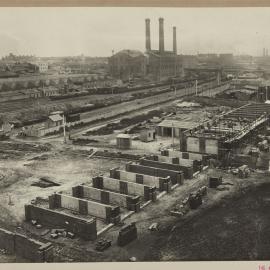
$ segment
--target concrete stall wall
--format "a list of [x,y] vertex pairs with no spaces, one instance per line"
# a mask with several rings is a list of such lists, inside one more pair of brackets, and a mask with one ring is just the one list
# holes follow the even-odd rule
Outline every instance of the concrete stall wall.
[[[182,159],[189,159],[194,160],[195,164],[199,164],[204,166],[208,165],[208,161],[210,157],[210,155],[197,153],[182,152]],[[199,162],[201,163],[198,163]]]
[[[219,143],[217,139],[207,138],[200,137],[200,138],[189,136],[191,137],[187,137],[187,150],[188,152],[192,152],[204,154],[214,155],[218,155]],[[188,158],[192,159],[191,156]]]
[[96,192],[96,190],[89,188],[86,186],[82,186],[82,198],[88,198],[98,201],[102,201],[102,196],[101,192]]
[[[132,196],[124,194],[112,192],[113,191],[107,191],[100,189],[83,185],[82,184],[83,192],[83,196],[89,199],[93,199],[92,194],[96,199],[97,195],[95,194],[99,194],[98,196],[100,197],[100,201],[102,204],[116,204],[120,206],[121,207],[126,208],[133,211],[139,211],[140,207],[140,196]],[[99,206],[97,209],[93,209],[92,212],[95,211],[95,217],[97,214],[100,215],[102,214],[98,212],[102,209],[98,209],[100,208]]]
[[90,201],[88,201],[87,204],[88,213],[99,218],[101,218],[106,220],[108,219],[107,212],[107,208],[103,205],[104,204],[94,203]]
[[[169,162],[171,158],[171,163],[175,164],[179,164],[181,166],[188,167],[192,167],[194,172],[199,171],[202,169],[203,165],[208,165],[208,157],[207,155],[203,155],[201,154],[184,152],[174,151],[163,150],[161,153],[164,161],[168,160]],[[179,155],[180,157],[180,158],[178,157]]]
[[177,162],[179,158],[177,157],[171,157],[159,155],[150,155],[152,156],[148,156],[145,158],[152,160],[163,162],[165,162],[173,164]]
[[147,185],[150,186],[154,186],[160,190],[158,191],[162,191],[166,190],[170,181],[170,177],[163,178],[159,177],[131,172],[120,170],[117,168],[115,168],[110,170],[110,177],[113,178],[130,182]]
[[[194,160],[202,160],[203,159],[203,155],[198,153],[186,153],[188,154],[188,158]],[[182,153],[182,158],[184,158],[183,154]]]
[[163,150],[161,153],[162,156],[176,157],[184,159],[197,160],[203,160],[203,158],[205,155],[199,153],[183,152],[171,150]]
[[128,193],[128,188],[126,189],[127,191],[127,193],[121,192],[120,183],[120,182],[115,179],[104,177],[102,178],[103,188],[106,189],[122,193],[127,194],[133,194],[129,192]]
[[[80,203],[80,206],[82,206],[82,208],[80,207],[78,212],[82,214],[87,214],[92,215],[99,218],[104,219],[109,222],[111,217],[112,213],[114,213],[119,216],[120,210],[120,209],[114,206],[110,206],[105,204],[93,201],[86,200],[81,198],[77,198],[70,196],[61,194],[61,197],[63,201],[63,197],[68,197],[78,201],[83,202],[87,205],[83,205],[82,203]],[[96,193],[93,189],[92,193],[90,190],[83,188],[83,195],[86,189],[90,196]],[[67,209],[72,209],[73,211],[72,207]]]
[[183,172],[184,174],[185,179],[191,179],[193,176],[193,169],[192,167],[180,166],[182,165],[173,164],[162,162],[155,161],[142,158],[139,162],[140,162],[140,164],[144,166],[148,166],[162,169],[175,171],[179,172]]
[[11,232],[0,228],[0,248],[6,250],[8,254],[14,254],[20,257],[25,258],[34,262],[53,262],[53,247],[50,242],[46,243],[42,243],[36,240],[27,237],[27,236],[16,233]]
[[88,220],[77,217],[63,213],[33,205],[25,205],[25,217],[26,221],[37,220],[38,222],[51,228],[63,228],[73,233],[86,240],[94,240],[97,238],[96,219],[94,218],[88,219]]
[[147,166],[140,165],[136,164],[127,163],[126,166],[126,170],[135,173],[140,173],[147,174],[153,176],[160,177],[164,177],[164,178],[169,176],[172,184],[177,184],[175,183],[182,184],[184,179],[182,172],[164,169],[163,169]]
[[156,187],[152,186],[152,187],[145,185],[121,180],[113,178],[105,177],[99,176],[101,177],[97,177],[93,178],[93,187],[96,188],[106,189],[119,192],[119,193],[128,195],[137,195],[141,196],[146,200],[155,200],[156,198]]
[[212,139],[206,139],[205,142],[205,153],[210,154],[218,155],[218,148],[219,150],[218,144],[218,140]]
[[[88,215],[86,214],[92,215],[99,218],[104,219],[108,222],[111,222],[111,218],[112,218],[117,220],[121,210],[116,208],[118,207],[106,205],[101,203],[87,200],[82,198],[78,198],[78,194],[71,196],[57,193],[52,195],[48,198],[54,197],[56,201],[57,207],[54,208],[60,207],[75,211],[81,213],[79,214]],[[83,195],[84,189],[83,190],[79,192]],[[94,191],[89,195],[95,194],[93,195],[96,195]],[[76,188],[73,188],[72,191],[75,192]],[[59,203],[59,195],[60,197],[60,205],[58,205]],[[89,191],[87,190],[87,192],[91,192]]]
[[146,159],[162,162],[167,163],[173,164],[177,164],[181,166],[190,167],[192,167],[194,170],[194,160],[189,159],[185,159],[177,157],[173,157],[158,155],[153,155],[151,156],[147,156]]
[[79,200],[76,198],[69,196],[67,196],[61,195],[61,207],[68,209],[72,209],[71,210],[79,212]]
[[200,151],[199,142],[199,138],[195,137],[187,137],[187,151],[190,152],[195,152],[199,153]]

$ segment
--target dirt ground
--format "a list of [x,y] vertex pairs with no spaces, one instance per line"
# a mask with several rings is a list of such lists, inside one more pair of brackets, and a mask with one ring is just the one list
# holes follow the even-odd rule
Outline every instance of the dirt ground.
[[[184,185],[177,188],[170,194],[166,194],[156,202],[149,205],[139,212],[126,219],[124,223],[128,224],[135,221],[138,229],[138,239],[123,247],[118,247],[116,243],[119,230],[121,225],[115,226],[101,236],[112,240],[112,247],[103,252],[94,251],[95,242],[83,241],[77,238],[73,239],[63,238],[59,241],[55,241],[47,235],[42,238],[55,243],[55,261],[59,262],[68,261],[128,261],[130,257],[136,257],[138,261],[210,260],[229,260],[244,259],[248,260],[269,259],[270,244],[269,217],[270,187],[269,183],[270,177],[260,172],[253,172],[248,179],[240,179],[225,171],[217,170],[213,171],[222,175],[226,184],[220,189],[208,189],[208,194],[203,200],[203,204],[196,210],[189,211],[184,218],[172,216],[169,211],[173,209],[190,193],[207,184],[207,175],[213,173],[210,169],[187,181]],[[94,176],[98,174],[108,175],[110,167],[124,167],[125,161],[94,158],[89,158],[91,146],[80,146],[64,145],[61,138],[44,139],[39,142],[29,140],[27,144],[17,139],[13,139],[13,146],[0,142],[1,153],[0,158],[0,226],[12,230],[20,226],[24,218],[24,204],[29,202],[36,197],[46,197],[55,191],[66,191],[76,184],[87,182]],[[157,142],[143,143],[139,141],[133,141],[133,148],[127,152],[135,154],[150,152],[157,152],[161,147],[170,146],[172,142],[172,138],[158,138]],[[43,188],[30,185],[44,175],[61,185],[47,188]],[[115,134],[103,137],[103,145],[115,145]],[[147,228],[155,221],[159,224],[159,230],[151,233]],[[1,253],[0,261],[15,260]],[[198,116],[198,111],[190,113]]]
[[[100,173],[108,174],[111,167],[121,166],[121,162],[112,160],[106,160],[105,164],[96,159],[88,159],[88,153],[90,148],[85,147],[65,146],[58,143],[52,144],[52,149],[48,151],[36,153],[31,151],[24,151],[24,155],[20,155],[15,159],[12,154],[11,158],[2,159],[0,163],[0,213],[0,225],[6,228],[15,228],[24,219],[24,204],[28,203],[37,196],[42,197],[46,197],[56,191],[69,190],[73,186],[80,183],[87,182],[93,177]],[[48,177],[61,185],[45,188],[30,185],[44,176]]]
[[[112,240],[112,247],[103,252],[94,251],[95,242],[83,241],[79,239],[65,239],[55,242],[56,251],[55,260],[60,262],[67,261],[128,261],[133,255],[139,261],[209,260],[230,259],[261,259],[268,258],[270,244],[268,239],[269,231],[269,185],[261,189],[259,186],[270,181],[269,175],[265,175],[259,172],[254,172],[248,179],[240,179],[225,171],[215,170],[214,172],[222,175],[225,183],[221,189],[208,189],[208,195],[204,197],[203,204],[196,210],[192,210],[183,218],[173,216],[169,213],[191,192],[207,184],[207,175],[212,174],[212,170],[207,170],[191,180],[185,181],[184,185],[177,188],[170,194],[166,194],[156,202],[149,205],[139,212],[124,220],[125,225],[135,220],[138,231],[138,239],[123,247],[118,247],[116,243],[119,230],[122,224],[114,227],[100,237]],[[89,159],[89,147],[82,147],[62,144],[58,142],[52,142],[49,151],[33,151],[36,147],[31,147],[16,159],[14,157],[2,159],[0,165],[1,184],[0,209],[0,226],[12,230],[20,226],[24,216],[24,205],[37,196],[46,197],[54,191],[63,190],[68,190],[74,185],[84,182],[88,182],[90,178],[100,173],[107,175],[112,167],[124,167],[125,161],[93,158]],[[61,186],[45,188],[30,185],[42,176],[48,176]],[[147,228],[155,221],[159,224],[159,230],[151,233]],[[15,259],[2,254],[0,260],[5,261],[11,261]],[[54,242],[47,234],[43,239]],[[248,187],[253,187],[252,193],[246,191]],[[21,144],[19,148],[23,149]]]
[[[269,239],[269,209],[270,188],[269,177],[259,172],[254,172],[248,179],[241,179],[225,171],[217,170],[207,170],[174,190],[171,194],[167,194],[137,213],[125,220],[123,224],[129,224],[135,220],[138,232],[138,239],[123,247],[117,246],[117,238],[119,230],[122,225],[115,226],[100,237],[112,240],[112,246],[103,252],[94,251],[95,242],[83,241],[77,238],[73,240],[65,239],[56,242],[56,261],[75,261],[79,262],[96,261],[128,261],[130,257],[136,257],[137,261],[142,261],[217,260],[244,260],[269,259],[270,244]],[[213,173],[222,175],[224,184],[218,189],[208,189],[208,193],[203,199],[203,203],[197,210],[191,210],[183,217],[175,217],[170,214],[170,210],[174,209],[190,192],[195,191],[200,187],[207,184],[207,176]],[[158,222],[158,231],[148,231],[149,226],[154,222]],[[50,240],[49,235],[45,239]]]
[[[95,257],[89,257],[84,260],[97,261],[128,261],[130,257],[136,257],[138,261],[161,261],[196,260],[246,260],[269,259],[270,241],[265,236],[269,235],[269,213],[268,209],[270,192],[269,178],[259,173],[254,173],[247,179],[240,179],[222,171],[218,172],[223,176],[225,184],[222,189],[208,189],[208,194],[203,200],[203,205],[196,210],[191,210],[185,218],[171,216],[169,211],[185,197],[188,192],[196,190],[200,186],[206,184],[206,175],[212,172],[208,171],[178,188],[171,195],[166,195],[157,202],[150,205],[139,213],[132,216],[125,222],[129,223],[135,220],[138,231],[138,239],[123,247],[117,247],[116,242],[119,228],[115,227],[102,236],[113,241],[112,247]],[[155,221],[159,224],[159,232],[150,232],[147,228]]]

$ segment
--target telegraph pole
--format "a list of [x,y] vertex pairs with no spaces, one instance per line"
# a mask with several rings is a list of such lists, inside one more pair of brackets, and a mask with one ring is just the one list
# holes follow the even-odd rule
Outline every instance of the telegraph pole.
[[196,97],[197,95],[197,90],[198,92],[197,85],[197,78],[195,81],[195,85]]
[[63,113],[63,119],[62,117],[63,123],[63,129],[64,143],[66,143],[66,127],[65,116]]
[[172,121],[172,147],[174,151],[174,125]]

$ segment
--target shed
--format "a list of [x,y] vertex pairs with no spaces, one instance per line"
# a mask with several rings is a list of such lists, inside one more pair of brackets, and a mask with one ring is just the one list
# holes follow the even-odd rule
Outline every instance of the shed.
[[140,134],[140,140],[143,142],[147,142],[154,141],[156,136],[156,133],[154,129],[145,129],[141,131]]
[[118,149],[130,149],[131,147],[132,142],[131,140],[131,136],[127,134],[118,134],[116,138],[116,144]]
[[49,128],[59,126],[61,126],[63,122],[63,117],[58,113],[60,112],[55,112],[50,114],[46,123],[46,127]]
[[160,136],[168,137],[172,137],[172,133],[175,137],[179,137],[182,131],[193,129],[200,125],[200,123],[192,121],[171,119],[166,119],[157,125],[157,134]]

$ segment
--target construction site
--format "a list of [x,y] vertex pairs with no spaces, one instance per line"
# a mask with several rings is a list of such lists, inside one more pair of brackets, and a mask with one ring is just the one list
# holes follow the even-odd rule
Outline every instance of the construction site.
[[[1,141],[1,223],[3,238],[1,244],[3,261],[52,261],[56,262],[73,261],[133,261],[194,259],[196,257],[186,254],[181,245],[179,253],[171,250],[178,242],[171,242],[171,237],[178,231],[186,228],[190,222],[205,222],[206,216],[211,216],[224,204],[237,203],[237,198],[244,192],[251,196],[248,192],[268,183],[269,175],[269,121],[270,105],[263,103],[231,103],[215,97],[217,87],[210,89],[194,88],[194,95],[181,96],[160,106],[153,111],[133,112],[117,121],[110,117],[108,125],[96,123],[94,127],[86,127],[78,132],[67,135],[64,122],[59,113],[59,126],[63,128],[60,134],[40,138],[32,137],[22,137],[11,132],[11,137]],[[200,258],[221,259],[217,254],[207,257],[199,252],[198,248],[204,246],[206,240],[196,240],[191,248]],[[21,239],[34,243],[26,254],[21,254],[17,242]],[[264,258],[262,253],[246,255],[244,248],[242,256],[249,259]],[[144,255],[142,250],[146,243],[150,247]],[[219,92],[226,91],[226,86],[221,86]],[[162,241],[170,241],[164,246],[160,246]],[[40,245],[45,245],[41,256]],[[188,241],[189,234],[182,236]],[[194,244],[199,241],[199,246]]]
[[[82,94],[72,95],[65,93],[52,98],[41,96],[37,100],[7,101],[0,110],[5,115],[1,118],[0,145],[0,262],[121,262],[164,261],[231,260],[269,260],[270,245],[269,241],[270,151],[270,109],[268,88],[260,88],[244,84],[237,88],[234,81],[228,78],[228,71],[220,67],[210,66],[184,67],[183,55],[177,55],[176,27],[173,27],[173,51],[164,50],[164,19],[159,17],[159,50],[151,50],[150,20],[146,19],[146,56],[150,59],[146,67],[149,77],[156,80],[148,83],[122,87],[92,88]],[[134,66],[129,67],[128,73],[121,65],[122,57],[132,57],[142,60],[139,53],[125,51],[110,58],[114,76],[125,76],[136,70]],[[67,84],[75,83],[67,80]]]

